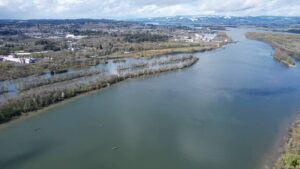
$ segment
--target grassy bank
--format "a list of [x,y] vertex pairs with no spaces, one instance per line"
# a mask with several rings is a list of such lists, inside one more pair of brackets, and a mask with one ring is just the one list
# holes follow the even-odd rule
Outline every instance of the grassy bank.
[[300,120],[299,120],[295,123],[294,123],[290,129],[289,133],[289,137],[285,145],[284,150],[284,151],[279,158],[276,163],[274,167],[274,169],[300,169]]
[[143,51],[133,52],[129,54],[119,53],[109,56],[109,58],[118,58],[133,57],[137,58],[142,57],[152,57],[156,56],[172,54],[181,53],[190,53],[207,51],[215,49],[219,47],[221,47],[217,44],[210,44],[212,45],[207,45],[203,46],[199,45],[200,46],[191,46],[181,47],[171,48],[157,49],[147,50]]
[[273,58],[280,62],[289,67],[294,67],[296,66],[295,62],[289,57],[293,57],[295,59],[300,59],[300,36],[298,35],[290,35],[284,34],[270,33],[262,32],[264,33],[254,32],[248,32],[245,34],[248,39],[256,40],[264,42],[270,44],[274,50],[273,54]]

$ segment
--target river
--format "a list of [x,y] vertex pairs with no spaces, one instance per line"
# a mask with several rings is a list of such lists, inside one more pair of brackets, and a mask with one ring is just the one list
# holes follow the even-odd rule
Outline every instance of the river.
[[55,106],[38,115],[12,124],[0,130],[0,169],[51,169],[55,168],[64,169],[149,169],[261,169],[265,163],[274,152],[274,147],[278,146],[278,141],[286,124],[300,109],[300,67],[288,69],[271,58],[272,48],[266,44],[245,39],[244,35],[245,29],[232,29],[227,33],[234,39],[240,42],[212,51],[194,54],[201,59],[190,68],[161,74],[157,76],[151,76],[127,80],[100,91],[94,92],[85,96],[76,98],[69,102]]

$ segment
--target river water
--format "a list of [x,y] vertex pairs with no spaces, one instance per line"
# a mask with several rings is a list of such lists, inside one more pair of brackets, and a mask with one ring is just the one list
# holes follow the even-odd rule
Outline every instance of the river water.
[[84,168],[91,169],[260,169],[273,152],[281,135],[283,126],[300,110],[300,67],[289,69],[272,59],[272,48],[261,42],[246,40],[243,34],[248,30],[232,29],[228,33],[234,40],[238,40],[238,44],[231,44],[222,49],[196,54],[200,59],[196,64],[189,68],[166,73],[156,76],[151,76],[124,81],[109,88],[73,100],[64,104],[47,109],[46,112],[25,120],[14,123],[0,131],[0,169],[80,169]]

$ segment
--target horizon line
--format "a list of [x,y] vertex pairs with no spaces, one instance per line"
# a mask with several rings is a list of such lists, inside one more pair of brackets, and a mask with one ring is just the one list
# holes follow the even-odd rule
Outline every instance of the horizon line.
[[296,16],[280,15],[174,15],[170,16],[166,16],[140,17],[128,17],[126,18],[112,17],[92,18],[94,17],[86,18],[46,18],[28,18],[24,19],[18,18],[0,18],[0,20],[17,20],[21,21],[36,20],[85,20],[111,20],[124,21],[131,20],[146,19],[153,18],[153,19],[157,18],[176,17],[283,17],[292,18],[296,18],[300,17],[300,16]]

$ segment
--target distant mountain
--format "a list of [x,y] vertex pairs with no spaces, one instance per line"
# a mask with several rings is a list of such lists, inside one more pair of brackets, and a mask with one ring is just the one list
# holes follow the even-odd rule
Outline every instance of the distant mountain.
[[255,16],[257,17],[251,16],[240,17],[234,16],[175,16],[173,17],[165,17],[149,18],[135,19],[132,21],[144,22],[142,23],[150,24],[173,25],[179,25],[186,26],[191,25],[198,26],[239,26],[243,25],[254,26],[261,26],[265,27],[276,26],[299,25],[300,25],[300,17],[293,17],[271,16]]

